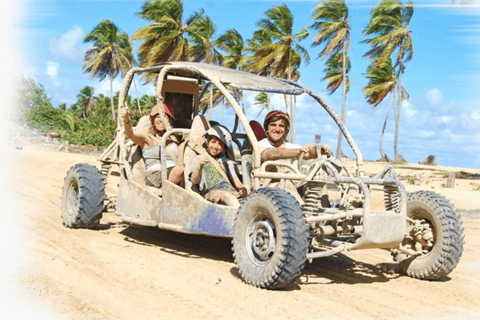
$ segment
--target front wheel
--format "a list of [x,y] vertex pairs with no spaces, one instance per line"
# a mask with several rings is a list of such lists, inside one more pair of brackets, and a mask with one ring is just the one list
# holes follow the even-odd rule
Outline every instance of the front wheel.
[[104,195],[105,195],[103,179],[98,169],[90,164],[81,163],[75,165],[69,169],[65,178],[62,193],[62,215],[63,223],[66,227],[75,228],[93,228],[97,226],[102,216]]
[[236,217],[233,236],[233,253],[240,275],[245,282],[258,287],[270,289],[278,289],[283,288],[295,281],[299,276],[305,264],[308,246],[308,230],[303,213],[299,204],[293,196],[282,189],[263,188],[253,192],[243,200]]
[[462,221],[460,216],[456,211],[453,205],[444,197],[434,192],[428,191],[418,191],[408,195],[407,206],[407,217],[411,219],[407,227],[407,233],[402,245],[408,249],[417,252],[421,252],[421,255],[414,255],[399,254],[396,259],[399,263],[400,270],[407,275],[415,278],[431,280],[437,280],[447,275],[455,268],[459,261],[463,251],[464,239],[464,230]]

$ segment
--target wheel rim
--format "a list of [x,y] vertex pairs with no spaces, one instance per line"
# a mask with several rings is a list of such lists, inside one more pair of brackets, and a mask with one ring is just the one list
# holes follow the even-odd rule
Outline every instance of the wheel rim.
[[76,212],[78,208],[79,196],[79,190],[78,183],[74,180],[70,182],[70,183],[67,190],[67,212],[69,216],[76,216]]
[[248,254],[250,258],[255,264],[260,265],[264,265],[268,263],[274,254],[276,245],[275,227],[270,219],[265,217],[260,219],[252,219],[249,224],[247,230],[247,242]]

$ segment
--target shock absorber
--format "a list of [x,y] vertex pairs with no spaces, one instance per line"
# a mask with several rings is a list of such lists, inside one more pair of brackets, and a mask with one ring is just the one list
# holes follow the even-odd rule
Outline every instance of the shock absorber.
[[384,185],[384,200],[385,206],[387,211],[394,211],[398,212],[400,209],[399,192],[397,186],[392,184],[393,185]]
[[314,186],[308,186],[305,191],[304,204],[301,206],[306,215],[318,215],[320,209],[329,207],[330,205],[328,198],[328,194],[325,189],[325,185],[318,185]]

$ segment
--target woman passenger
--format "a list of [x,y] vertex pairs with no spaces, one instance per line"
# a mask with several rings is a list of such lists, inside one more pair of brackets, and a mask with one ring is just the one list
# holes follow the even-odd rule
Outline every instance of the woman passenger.
[[[146,185],[160,188],[161,186],[160,141],[166,130],[159,115],[160,110],[158,104],[152,108],[150,113],[151,127],[148,134],[138,133],[134,132],[129,116],[128,108],[121,109],[121,115],[124,121],[126,135],[137,145],[141,148],[143,157],[145,162],[145,181]],[[167,174],[168,180],[178,185],[183,181],[183,166],[175,164],[178,154],[178,148],[180,141],[175,135],[171,135],[167,140],[166,145]],[[164,112],[171,124],[174,118],[174,109],[169,105],[165,103],[163,105]]]

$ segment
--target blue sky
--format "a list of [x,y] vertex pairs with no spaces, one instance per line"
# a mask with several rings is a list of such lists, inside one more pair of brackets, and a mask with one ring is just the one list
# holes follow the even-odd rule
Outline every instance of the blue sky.
[[[409,162],[416,163],[430,154],[437,154],[437,162],[442,165],[480,168],[480,35],[480,1],[472,0],[470,5],[458,6],[451,0],[414,0],[415,11],[411,24],[411,28],[415,50],[413,60],[407,64],[403,81],[412,98],[403,107],[400,132],[400,152]],[[84,36],[93,29],[100,20],[110,19],[123,31],[131,35],[148,22],[135,16],[145,1],[32,1],[8,2],[11,15],[3,13],[11,33],[7,38],[15,49],[10,52],[11,64],[44,86],[54,105],[74,103],[77,94],[85,85],[94,86],[96,94],[109,94],[109,82],[100,83],[82,71],[84,53],[87,47],[83,42]],[[368,83],[364,76],[369,61],[361,56],[368,50],[367,45],[359,43],[366,38],[361,34],[369,19],[370,10],[380,1],[362,0],[347,1],[352,29],[352,42],[349,54],[352,62],[351,76],[351,88],[347,98],[347,125],[366,160],[379,159],[378,142],[387,106],[387,99],[375,109],[367,104],[361,90]],[[250,1],[184,0],[184,19],[202,7],[217,26],[217,36],[230,28],[236,28],[246,40],[250,38],[256,27],[256,22],[263,17],[266,10],[281,3],[287,4],[295,18],[294,33],[312,23],[311,16],[317,1]],[[298,99],[296,142],[301,144],[313,142],[315,134],[322,134],[322,142],[330,144],[335,150],[338,131],[323,111],[315,107],[311,100],[302,98]],[[311,47],[311,36],[302,43],[309,51],[312,60],[308,66],[302,65],[300,83],[321,94],[336,111],[340,113],[341,101],[341,90],[329,97],[324,91],[325,83],[320,80],[323,75],[324,61],[315,59],[321,49]],[[384,143],[386,153],[393,157],[393,121],[390,121]],[[248,115],[253,118],[259,111],[249,103],[252,97],[247,96]],[[352,154],[345,142],[343,148],[347,155]],[[152,94],[153,90],[149,86],[140,90]],[[119,89],[121,78],[116,78],[115,89]],[[282,99],[274,98],[274,103]],[[135,49],[140,44],[135,42]]]

